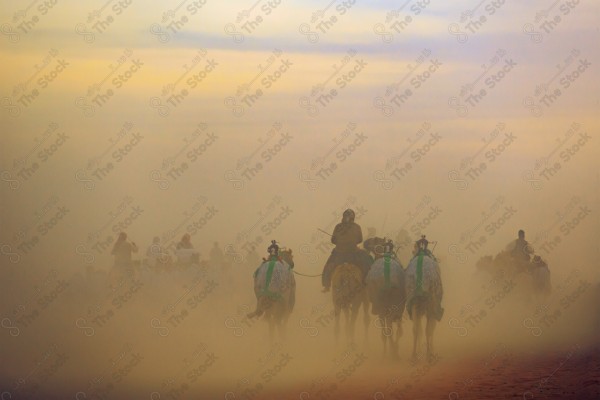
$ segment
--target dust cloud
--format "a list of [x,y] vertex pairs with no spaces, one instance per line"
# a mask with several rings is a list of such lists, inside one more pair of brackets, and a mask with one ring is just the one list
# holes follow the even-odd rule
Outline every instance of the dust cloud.
[[[540,5],[496,1],[409,2],[338,2],[261,1],[130,1],[86,2],[65,0],[1,6],[3,72],[0,77],[0,179],[0,399],[226,399],[333,399],[598,398],[600,287],[598,234],[600,230],[599,97],[598,2],[564,2],[542,11]],[[322,293],[320,273],[333,248],[329,235],[347,208],[353,209],[364,239],[377,235],[394,241],[400,263],[407,268],[415,241],[425,234],[442,272],[444,314],[435,327],[430,358],[423,339],[413,360],[413,323],[404,313],[398,360],[384,355],[380,319],[360,309],[351,339],[342,327],[337,340],[331,293]],[[297,299],[283,335],[271,333],[266,318],[247,318],[257,305],[252,281],[272,239],[293,252]],[[511,265],[484,267],[516,240],[519,229],[550,270],[551,292],[536,293],[530,273],[515,273]],[[121,231],[137,246],[127,271],[116,267],[111,251]],[[199,258],[194,262],[177,262],[176,245],[188,233]],[[151,265],[159,245],[166,264]]]

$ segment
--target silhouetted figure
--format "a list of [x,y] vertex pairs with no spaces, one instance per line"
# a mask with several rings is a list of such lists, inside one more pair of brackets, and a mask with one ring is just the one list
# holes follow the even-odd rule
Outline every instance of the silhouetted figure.
[[125,232],[121,232],[113,246],[111,253],[114,257],[114,270],[120,281],[124,276],[133,277],[133,272],[132,253],[137,253],[138,249],[135,243],[127,241],[127,235]]
[[338,223],[334,229],[331,241],[335,246],[324,267],[322,278],[323,291],[326,292],[330,290],[332,274],[336,266],[346,262],[355,265],[361,269],[364,280],[373,261],[372,257],[368,253],[368,252],[357,247],[363,240],[361,227],[354,222],[355,214],[353,210],[348,209],[343,212],[342,222]]
[[518,237],[515,241],[514,249],[513,247],[511,254],[520,267],[526,267],[530,261],[530,256],[533,252],[527,241],[525,239],[525,232],[522,230],[518,230]]
[[223,263],[224,259],[224,255],[220,247],[218,242],[214,242],[213,247],[210,251],[209,256],[211,264],[217,264],[219,265]]
[[191,251],[184,251],[187,250],[192,250],[195,248],[191,242],[191,237],[189,233],[185,233],[177,244],[176,247],[178,260],[180,264],[188,264],[192,263],[199,264],[199,252]]
[[177,250],[182,249],[193,249],[194,247],[192,243],[191,242],[191,238],[190,234],[187,233],[182,236],[181,240],[177,243],[176,248]]
[[171,263],[171,258],[166,252],[162,246],[160,242],[160,236],[154,236],[152,244],[148,248],[146,252],[146,262],[148,266],[153,268],[161,265],[165,265]]

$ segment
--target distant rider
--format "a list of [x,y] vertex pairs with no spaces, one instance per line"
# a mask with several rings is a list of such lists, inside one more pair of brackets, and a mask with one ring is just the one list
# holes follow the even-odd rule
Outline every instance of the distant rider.
[[113,284],[115,279],[120,281],[125,277],[132,278],[134,274],[132,258],[132,253],[138,253],[138,248],[134,242],[127,241],[127,235],[125,232],[121,232],[118,237],[113,246],[111,253],[114,257],[114,265]]
[[524,230],[518,230],[518,237],[515,241],[515,244],[511,252],[513,259],[517,262],[519,266],[525,267],[529,265],[530,260],[530,256],[533,252],[529,244],[525,239],[525,234]]

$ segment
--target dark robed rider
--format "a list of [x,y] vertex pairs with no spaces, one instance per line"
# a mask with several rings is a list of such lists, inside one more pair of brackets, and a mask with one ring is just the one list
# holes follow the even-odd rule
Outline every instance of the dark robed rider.
[[323,291],[329,291],[331,284],[331,277],[336,266],[346,262],[358,266],[361,270],[364,280],[373,261],[372,257],[365,251],[357,247],[363,240],[361,227],[354,222],[355,214],[353,210],[349,209],[344,211],[341,222],[337,224],[331,237],[331,241],[335,246],[324,267],[322,278]]
[[515,244],[512,250],[512,255],[515,260],[522,266],[527,266],[530,261],[530,254],[533,254],[528,242],[525,239],[525,232],[522,230],[518,230],[518,238],[515,240]]

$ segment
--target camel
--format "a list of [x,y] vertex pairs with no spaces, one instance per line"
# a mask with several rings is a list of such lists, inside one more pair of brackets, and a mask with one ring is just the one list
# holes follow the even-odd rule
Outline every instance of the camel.
[[494,257],[488,255],[480,258],[476,264],[477,270],[482,273],[485,279],[493,278],[491,282],[495,283],[499,279],[515,282],[516,289],[516,296],[524,301],[538,300],[542,300],[550,294],[551,290],[550,275],[550,271],[547,264],[538,256],[534,256],[530,262],[525,259],[516,259],[510,250],[503,250]]
[[[367,289],[372,307],[372,313],[377,315],[376,324],[381,330],[381,336],[383,344],[383,357],[386,357],[389,348],[390,355],[394,359],[399,359],[398,346],[399,339],[402,335],[402,319],[406,301],[405,274],[404,270],[399,262],[391,252],[391,248],[381,256],[375,260],[366,278],[367,284]],[[396,329],[394,332],[394,325],[396,325]]]
[[271,339],[273,341],[276,328],[281,340],[285,339],[287,322],[295,304],[295,294],[296,284],[292,268],[293,264],[292,250],[281,250],[278,256],[271,256],[269,259],[264,261],[254,274],[254,290],[257,301],[257,305],[255,310],[247,315],[249,318],[260,317],[264,315],[269,324],[269,331]]
[[443,313],[441,306],[443,291],[440,269],[436,259],[430,251],[425,248],[420,250],[417,254],[410,262],[405,272],[407,302],[406,309],[410,318],[413,322],[413,344],[412,361],[417,362],[417,349],[420,343],[422,335],[422,319],[426,318],[426,326],[425,331],[427,360],[432,363],[435,359],[433,344],[433,336],[437,321],[439,321]]
[[368,299],[362,276],[361,270],[358,266],[348,263],[344,263],[335,267],[332,277],[332,297],[334,308],[334,319],[335,317],[334,331],[336,342],[339,341],[340,323],[340,316],[343,311],[345,318],[345,325],[346,337],[350,342],[354,342],[354,335],[355,325],[359,310],[362,304],[364,312],[365,340],[366,341],[370,319],[368,312]]

